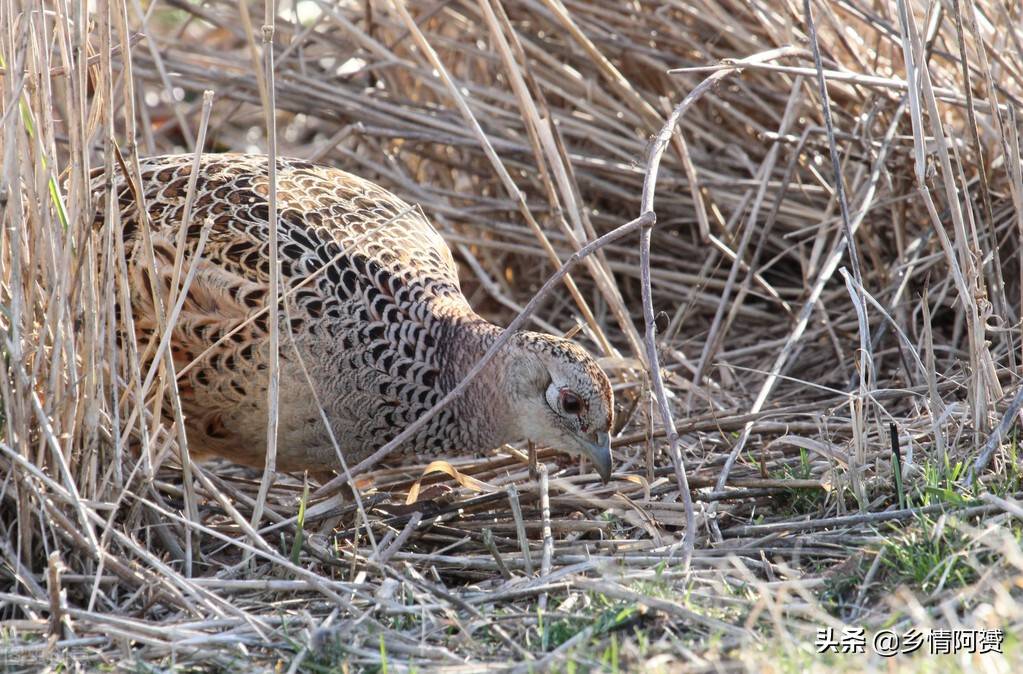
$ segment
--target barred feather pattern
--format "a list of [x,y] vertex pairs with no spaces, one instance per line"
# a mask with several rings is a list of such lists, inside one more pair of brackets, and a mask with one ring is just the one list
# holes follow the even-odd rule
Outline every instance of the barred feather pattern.
[[[502,330],[477,316],[460,291],[456,266],[442,237],[418,210],[369,181],[339,170],[283,157],[276,160],[279,264],[284,300],[279,304],[281,380],[277,466],[283,470],[336,468],[335,441],[348,462],[357,462],[397,434],[455,386]],[[111,190],[116,195],[127,262],[136,340],[148,368],[159,334],[156,305],[150,288],[155,285],[167,310],[180,240],[185,242],[183,269],[189,269],[205,228],[206,236],[181,313],[173,325],[170,343],[176,371],[191,366],[178,381],[191,450],[198,459],[215,454],[247,465],[262,466],[266,449],[269,255],[268,158],[258,155],[220,154],[202,156],[190,217],[182,223],[194,156],[166,155],[142,160],[137,184],[117,172]],[[578,362],[594,376],[595,391],[610,411],[610,386],[584,349],[559,338],[521,331],[462,397],[435,416],[400,452],[417,456],[478,451],[517,439],[514,405],[501,406],[502,386],[523,388],[514,364],[521,348]],[[149,227],[153,265],[146,249],[143,228]],[[100,207],[96,225],[104,225]]]

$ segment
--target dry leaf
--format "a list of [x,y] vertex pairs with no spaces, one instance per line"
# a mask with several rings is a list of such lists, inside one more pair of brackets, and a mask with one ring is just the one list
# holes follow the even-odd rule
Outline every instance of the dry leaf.
[[426,467],[420,477],[411,487],[405,504],[410,505],[416,502],[419,496],[421,488],[421,480],[432,473],[442,472],[453,478],[461,486],[476,491],[490,493],[498,491],[497,487],[459,472],[456,468],[446,461],[440,460],[431,463]]

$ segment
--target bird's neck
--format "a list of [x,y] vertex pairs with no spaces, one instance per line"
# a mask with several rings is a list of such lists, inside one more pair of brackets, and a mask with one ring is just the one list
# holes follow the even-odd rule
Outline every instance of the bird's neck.
[[[512,437],[515,421],[503,383],[509,360],[515,357],[514,338],[492,358],[468,385],[462,394],[452,402],[453,418],[458,420],[456,442],[463,446],[456,448],[467,452],[488,450],[519,438]],[[453,345],[443,357],[442,382],[445,392],[453,390],[477,364],[505,330],[477,316],[473,315],[451,323],[450,329],[457,332],[457,338],[445,340],[447,344]]]

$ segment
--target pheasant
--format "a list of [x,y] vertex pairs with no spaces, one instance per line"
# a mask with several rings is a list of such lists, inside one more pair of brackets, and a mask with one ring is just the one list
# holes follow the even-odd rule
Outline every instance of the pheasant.
[[[456,385],[504,330],[476,315],[461,291],[452,253],[429,221],[416,209],[375,184],[343,171],[299,160],[276,159],[280,288],[280,391],[277,469],[321,473],[340,467],[335,442],[350,466],[370,455],[435,404]],[[140,351],[151,357],[160,334],[152,288],[169,297],[180,239],[184,241],[184,269],[196,269],[170,338],[190,449],[197,460],[217,456],[242,464],[263,468],[266,450],[269,333],[267,305],[270,279],[268,158],[260,155],[208,154],[201,158],[191,213],[182,223],[193,155],[165,155],[142,160],[138,192],[117,172],[111,185],[118,202],[128,267],[132,317]],[[478,452],[525,439],[590,459],[605,483],[612,469],[609,435],[613,414],[613,395],[607,376],[583,348],[563,338],[534,332],[517,331],[470,386],[391,456],[406,461]],[[148,226],[155,265],[149,263],[142,227]]]

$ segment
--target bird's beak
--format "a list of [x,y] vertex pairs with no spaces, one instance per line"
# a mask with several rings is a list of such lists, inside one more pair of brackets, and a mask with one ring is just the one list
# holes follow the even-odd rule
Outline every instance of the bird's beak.
[[612,469],[612,459],[609,434],[606,432],[601,432],[597,434],[595,442],[588,439],[584,439],[585,453],[593,463],[604,484],[607,484],[610,478]]

